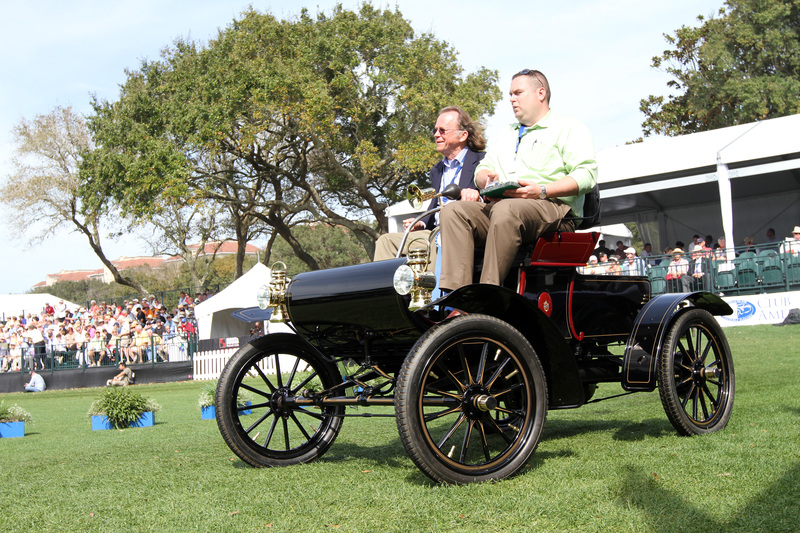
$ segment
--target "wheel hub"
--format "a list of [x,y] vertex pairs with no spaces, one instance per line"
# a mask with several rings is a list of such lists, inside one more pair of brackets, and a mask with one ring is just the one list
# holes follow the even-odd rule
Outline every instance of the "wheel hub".
[[273,393],[270,398],[270,405],[271,409],[276,416],[280,416],[285,418],[289,416],[290,411],[288,403],[288,392],[285,388],[280,388]]
[[466,389],[462,397],[462,410],[469,418],[474,419],[480,418],[490,411],[495,409],[499,403],[494,396],[490,395],[486,389],[480,385],[472,385]]

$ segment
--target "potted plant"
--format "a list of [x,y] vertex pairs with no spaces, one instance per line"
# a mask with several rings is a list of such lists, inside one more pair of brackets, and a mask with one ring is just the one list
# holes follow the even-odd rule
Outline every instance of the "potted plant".
[[0,399],[0,438],[8,438],[23,437],[25,433],[25,422],[32,422],[32,416],[28,411],[16,404],[11,405],[7,405]]
[[[198,405],[201,410],[201,418],[204,420],[215,419],[216,415],[214,399],[216,388],[216,382],[203,384],[198,400]],[[237,397],[237,404],[240,406],[248,406],[252,404],[252,394],[248,391],[240,390]],[[247,415],[251,414],[253,410],[246,410],[241,413]]]
[[103,390],[99,398],[91,404],[87,416],[91,417],[93,430],[99,430],[116,428],[121,429],[132,427],[141,427],[152,426],[154,422],[154,413],[160,410],[161,406],[153,400],[145,397],[129,387],[111,387]]

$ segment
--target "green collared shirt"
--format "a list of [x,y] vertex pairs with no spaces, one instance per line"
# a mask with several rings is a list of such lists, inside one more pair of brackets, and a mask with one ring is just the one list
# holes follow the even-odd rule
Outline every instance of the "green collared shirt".
[[517,181],[521,179],[530,179],[542,185],[554,182],[569,174],[577,183],[579,188],[579,195],[559,198],[571,207],[574,214],[579,217],[583,215],[584,194],[592,190],[596,183],[598,170],[592,138],[587,128],[575,119],[559,115],[551,110],[536,124],[528,128],[519,139],[518,137],[519,123],[512,124],[500,134],[497,140],[489,149],[485,157],[476,169],[476,177],[478,172],[485,169],[499,174],[499,181]]

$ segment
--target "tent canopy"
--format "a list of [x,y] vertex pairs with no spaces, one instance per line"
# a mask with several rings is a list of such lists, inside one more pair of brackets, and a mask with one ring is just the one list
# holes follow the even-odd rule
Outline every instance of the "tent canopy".
[[195,307],[195,315],[197,319],[199,339],[206,339],[248,336],[253,324],[236,319],[230,315],[243,308],[257,307],[257,290],[270,281],[270,270],[264,264],[258,263],[225,289]]
[[681,240],[687,243],[694,234],[726,237],[726,246],[741,245],[746,236],[753,236],[756,242],[766,242],[766,229],[774,227],[778,239],[788,236],[793,226],[800,223],[800,114],[676,137],[650,139],[645,142],[602,150],[598,154],[602,223],[637,222],[644,241],[651,241],[657,250]]
[[[27,294],[5,295],[0,295],[0,319],[5,320],[13,316],[19,316],[28,314],[41,316],[43,309],[47,303],[54,307],[62,299],[47,293],[39,294]],[[65,300],[65,303],[70,311],[74,311],[81,306]]]

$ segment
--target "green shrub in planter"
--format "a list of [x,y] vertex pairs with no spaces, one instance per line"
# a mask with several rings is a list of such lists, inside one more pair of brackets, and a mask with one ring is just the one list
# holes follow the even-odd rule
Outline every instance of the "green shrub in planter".
[[6,438],[23,437],[25,433],[25,422],[32,422],[32,417],[30,413],[23,408],[16,404],[11,405],[7,405],[0,399],[0,438]]
[[144,412],[158,412],[162,407],[151,399],[146,398],[140,393],[129,387],[110,387],[104,389],[100,397],[91,404],[87,416],[105,416],[113,427],[118,429],[127,428],[134,424]]
[[0,422],[27,422],[31,423],[33,420],[31,414],[23,408],[16,404],[8,405],[0,399]]

